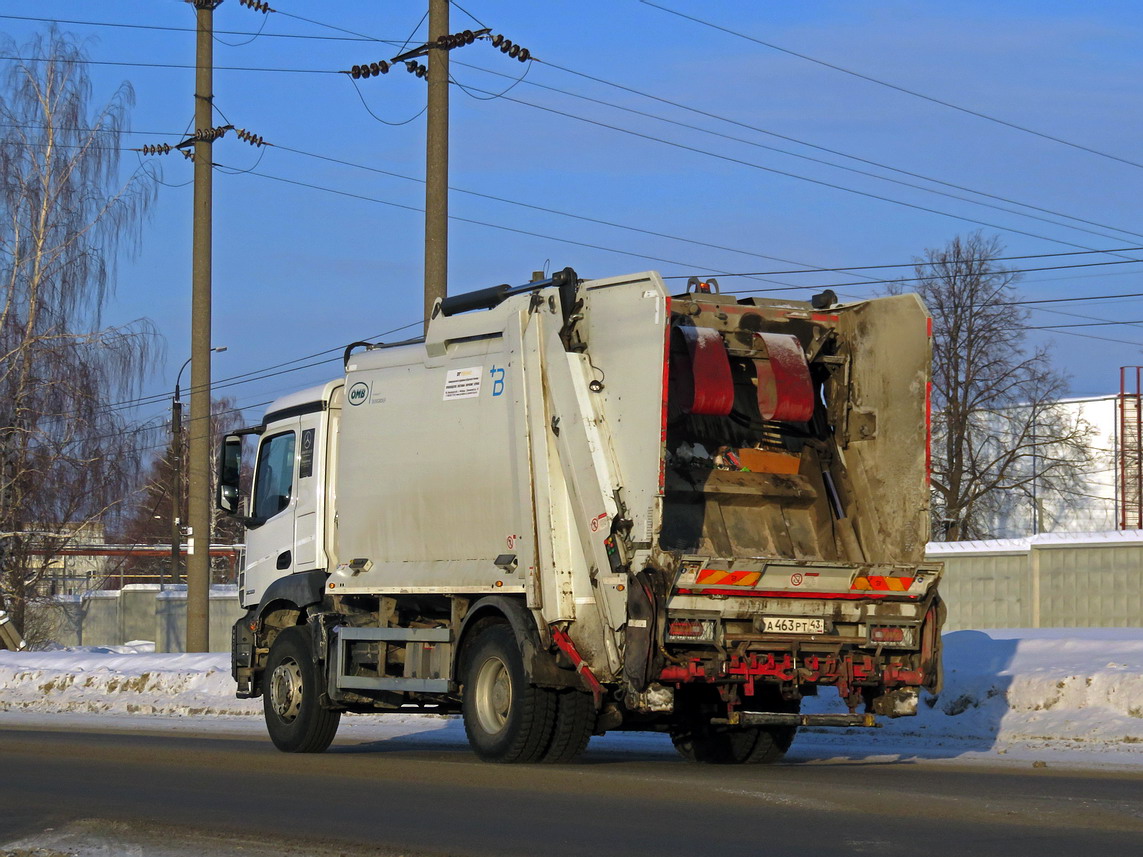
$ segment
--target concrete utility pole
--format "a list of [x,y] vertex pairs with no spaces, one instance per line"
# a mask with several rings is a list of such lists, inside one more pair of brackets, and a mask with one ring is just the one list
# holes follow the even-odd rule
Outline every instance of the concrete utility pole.
[[426,329],[435,300],[446,296],[448,265],[448,208],[449,50],[433,47],[438,39],[449,34],[449,0],[429,0],[427,68],[427,113],[424,294]]
[[182,468],[182,405],[179,384],[177,380],[172,401],[171,432],[172,437],[171,442],[173,457],[173,482],[171,500],[171,558],[170,575],[172,584],[178,584],[181,564]]
[[193,541],[188,541],[187,570],[187,623],[186,652],[206,652],[209,646],[209,556],[211,513],[210,480],[211,374],[210,368],[211,332],[212,186],[213,11],[222,0],[195,0],[197,26],[196,57],[193,229],[191,347],[191,381],[189,439],[189,487],[188,520]]

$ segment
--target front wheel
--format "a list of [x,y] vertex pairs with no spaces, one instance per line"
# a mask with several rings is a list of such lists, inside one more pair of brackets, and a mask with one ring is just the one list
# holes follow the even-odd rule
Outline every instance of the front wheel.
[[462,712],[467,737],[475,753],[483,760],[502,763],[533,762],[542,758],[551,745],[556,716],[556,696],[553,691],[530,684],[527,679],[520,650],[511,627],[505,624],[493,624],[480,629],[467,648],[465,659]]
[[320,706],[321,677],[313,658],[311,637],[305,627],[295,626],[281,631],[271,647],[266,668],[262,675],[264,715],[270,737],[276,747],[285,752],[316,753],[327,749],[336,735],[341,713]]

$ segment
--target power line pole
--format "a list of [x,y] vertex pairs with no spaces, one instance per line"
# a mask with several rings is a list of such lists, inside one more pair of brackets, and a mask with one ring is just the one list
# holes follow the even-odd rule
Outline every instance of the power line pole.
[[171,501],[171,552],[170,581],[173,585],[179,583],[181,555],[182,475],[182,405],[178,383],[176,383],[172,405],[171,425],[173,466],[173,483]]
[[188,433],[189,483],[188,521],[191,533],[188,545],[186,568],[187,586],[187,615],[186,652],[206,652],[209,647],[208,631],[209,626],[210,464],[211,384],[210,359],[211,343],[212,173],[213,107],[213,12],[222,0],[194,0],[197,21],[196,57],[192,287],[190,420]]
[[438,39],[449,35],[449,0],[429,0],[427,54],[427,100],[425,241],[424,290],[425,323],[426,329],[435,300],[446,297],[448,265],[448,145],[449,123],[449,49],[438,46]]

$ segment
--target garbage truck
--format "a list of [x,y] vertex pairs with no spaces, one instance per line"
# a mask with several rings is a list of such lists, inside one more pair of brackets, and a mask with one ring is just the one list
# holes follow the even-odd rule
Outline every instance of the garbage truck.
[[[269,737],[284,752],[320,752],[330,746],[343,713],[430,712],[461,715],[470,746],[481,759],[499,762],[570,762],[594,736],[613,730],[659,731],[689,760],[717,763],[768,763],[784,755],[800,726],[875,726],[880,718],[915,714],[921,690],[940,688],[941,566],[923,558],[928,535],[931,321],[921,301],[911,293],[841,304],[828,290],[809,302],[722,294],[715,281],[694,278],[675,296],[654,271],[586,281],[568,267],[551,277],[451,296],[436,303],[422,339],[390,343],[355,342],[345,349],[343,376],[272,403],[259,424],[223,438],[217,504],[245,521],[247,550],[238,581],[244,615],[233,627],[232,662],[239,698],[262,697]],[[822,691],[841,697],[833,711],[801,712],[801,701]],[[256,439],[249,490],[241,485],[244,440]]]

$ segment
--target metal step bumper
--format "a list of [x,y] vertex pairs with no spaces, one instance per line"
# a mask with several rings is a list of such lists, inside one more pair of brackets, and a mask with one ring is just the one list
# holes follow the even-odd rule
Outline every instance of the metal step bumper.
[[735,712],[728,718],[717,718],[710,721],[715,724],[737,726],[775,725],[794,726],[817,726],[879,728],[880,726],[874,714],[812,714],[749,712]]

